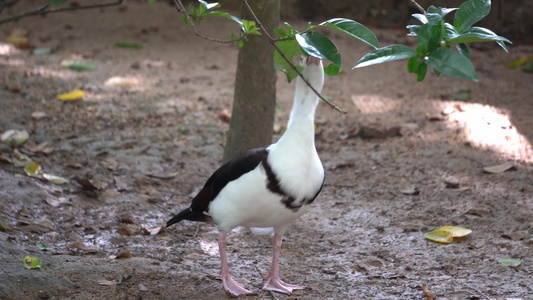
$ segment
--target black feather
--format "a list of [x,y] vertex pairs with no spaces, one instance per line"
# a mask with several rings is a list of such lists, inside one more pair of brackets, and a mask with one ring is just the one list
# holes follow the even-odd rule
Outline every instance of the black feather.
[[166,225],[167,227],[183,220],[208,222],[212,219],[207,215],[210,202],[214,200],[223,188],[230,182],[255,169],[262,161],[266,161],[268,154],[266,147],[250,150],[238,156],[225,164],[213,173],[211,177],[207,181],[202,189],[194,198],[190,207],[182,211],[169,220]]

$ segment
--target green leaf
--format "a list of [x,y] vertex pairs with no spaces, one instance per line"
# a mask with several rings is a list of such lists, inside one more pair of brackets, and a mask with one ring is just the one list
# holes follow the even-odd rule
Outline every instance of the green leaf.
[[[462,43],[477,42],[498,41],[511,43],[507,38],[495,35],[496,34],[489,34],[479,31],[469,31],[469,32],[458,35],[450,39],[445,40],[449,44],[455,44],[459,43],[464,44]],[[504,44],[503,48],[507,51]]]
[[[277,45],[287,58],[292,61],[292,58],[297,55],[304,55],[304,53],[299,45],[293,38],[292,40],[281,41],[277,42]],[[274,54],[274,65],[276,70],[281,71],[286,74],[288,82],[292,82],[292,79],[296,78],[298,75],[285,60],[277,51]],[[298,65],[297,67],[300,71],[304,68]]]
[[277,38],[286,38],[288,35],[286,31],[280,27],[278,27],[274,29],[274,33],[279,37]]
[[130,49],[139,50],[143,48],[144,47],[140,44],[135,43],[121,42],[116,42],[115,45],[116,47]]
[[446,39],[452,38],[458,35],[459,35],[459,33],[456,28],[452,25],[448,23],[445,23],[444,26],[444,33],[443,38]]
[[26,256],[24,259],[23,263],[25,268],[28,269],[32,269],[41,268],[41,264],[42,264],[41,260],[35,257],[32,257]]
[[189,23],[188,19],[186,15],[182,15],[181,18],[181,19],[184,23],[187,27],[189,24]]
[[452,25],[457,29],[459,33],[465,33],[472,25],[481,20],[489,14],[491,7],[491,0],[470,0],[461,4],[455,14],[454,24]]
[[242,19],[242,28],[245,34],[257,35],[261,35],[261,33],[259,32],[255,22],[253,21]]
[[425,56],[429,52],[431,52],[437,49],[437,47],[442,39],[443,33],[443,25],[442,21],[436,25],[430,24],[424,24],[418,31],[418,45],[416,51],[417,55],[421,56]]
[[238,44],[239,48],[241,48],[245,45],[244,44],[243,40],[239,37],[238,38],[235,34],[231,34],[230,39],[236,43]]
[[218,8],[221,6],[218,2],[210,3],[204,2],[206,1],[198,0],[198,2],[199,2],[205,7],[206,11],[209,11],[213,9]]
[[237,23],[241,26],[243,26],[243,23],[241,19],[230,14],[225,12],[217,11],[213,11],[206,14],[209,16],[217,16],[226,18],[233,21]]
[[403,45],[392,45],[383,47],[367,54],[357,62],[355,66],[351,69],[358,68],[398,60],[405,59],[417,56],[415,51],[411,48],[407,46]]
[[86,71],[95,70],[96,66],[93,64],[88,62],[76,60],[70,60],[68,61],[64,61],[60,63],[62,67],[77,71]]
[[48,246],[46,244],[42,243],[37,243],[36,246],[38,250],[44,251],[48,251],[50,250]]
[[422,25],[409,25],[405,27],[409,30],[409,32],[408,36],[417,36],[419,30],[421,26]]
[[427,73],[427,64],[422,60],[418,57],[413,57],[408,60],[407,68],[409,73],[416,73],[417,75],[417,79],[415,79],[419,82],[423,81]]
[[456,47],[459,52],[460,53],[464,56],[470,60],[471,58],[470,50],[469,49],[466,44],[456,44]]
[[58,5],[66,3],[69,0],[49,0],[48,3],[50,5]]
[[333,63],[330,64],[324,67],[324,71],[326,75],[335,76],[333,75],[338,75],[338,74],[340,71],[340,67]]
[[[490,35],[497,36],[495,33],[488,29],[480,27],[472,27],[469,32],[473,33],[477,33]],[[507,53],[508,51],[504,42],[508,42],[508,43],[512,44],[512,42],[508,40],[504,40],[506,41],[496,41],[496,43],[502,47]]]
[[423,81],[427,73],[428,65],[424,62],[418,66],[417,71],[416,70],[417,76],[416,81],[419,82]]
[[475,70],[470,60],[463,55],[454,51],[446,49],[441,49],[430,53],[427,57],[427,64],[436,71],[443,74],[453,77],[461,79],[469,79],[474,81],[478,81],[477,76],[476,78]]
[[340,68],[341,61],[341,57],[336,46],[330,39],[323,35],[319,33],[315,32],[308,32],[300,34],[296,34],[296,41],[299,45],[304,53],[307,55],[319,58],[325,60],[329,60],[331,61]]
[[347,34],[371,46],[375,49],[379,48],[378,40],[372,31],[363,25],[355,21],[349,19],[341,18],[334,18],[336,19],[331,19],[320,24],[321,26],[325,25],[331,28],[338,30]]
[[416,13],[412,15],[412,16],[420,21],[421,23],[426,24],[437,24],[438,22],[443,20],[442,16],[438,15],[440,14],[433,13],[429,13],[423,14]]
[[497,261],[504,266],[518,267],[521,263],[521,261],[516,259],[501,259]]
[[443,18],[452,11],[457,10],[457,8],[448,8],[436,7],[432,5],[427,9],[427,13],[434,13],[440,15],[442,19]]
[[413,17],[418,20],[423,24],[427,24],[428,22],[428,21],[425,15],[424,14],[416,13],[411,15],[413,16]]
[[52,53],[52,48],[37,48],[33,49],[33,54],[39,55],[44,54],[48,54]]

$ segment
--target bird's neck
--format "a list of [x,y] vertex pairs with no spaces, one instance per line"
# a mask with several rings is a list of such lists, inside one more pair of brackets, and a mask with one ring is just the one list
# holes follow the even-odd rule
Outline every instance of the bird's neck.
[[278,143],[282,143],[286,140],[295,141],[300,145],[307,147],[312,146],[314,149],[314,136],[315,132],[314,117],[316,108],[318,104],[318,98],[310,88],[302,81],[298,80],[295,92],[294,101],[289,120],[287,130]]

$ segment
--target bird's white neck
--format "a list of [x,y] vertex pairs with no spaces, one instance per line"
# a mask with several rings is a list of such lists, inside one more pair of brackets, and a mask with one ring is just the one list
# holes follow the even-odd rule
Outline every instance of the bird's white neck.
[[[315,111],[318,104],[318,98],[315,93],[311,90],[302,79],[298,77],[296,86],[293,106],[288,123],[288,126],[286,131],[278,143],[282,143],[285,141],[290,141],[299,145],[306,147],[312,146],[314,149],[314,132],[315,134],[314,119]],[[321,87],[317,87],[316,88],[321,89]]]

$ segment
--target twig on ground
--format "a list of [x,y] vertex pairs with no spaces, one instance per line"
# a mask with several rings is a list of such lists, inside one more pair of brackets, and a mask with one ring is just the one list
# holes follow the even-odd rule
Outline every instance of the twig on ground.
[[33,10],[14,16],[4,19],[0,20],[0,24],[15,21],[25,17],[33,16],[38,15],[42,15],[59,12],[80,10],[87,9],[101,8],[111,6],[121,5],[125,0],[118,0],[114,2],[103,3],[90,5],[80,6],[73,6],[63,7],[55,9],[49,9],[50,6],[47,4],[41,6]]

